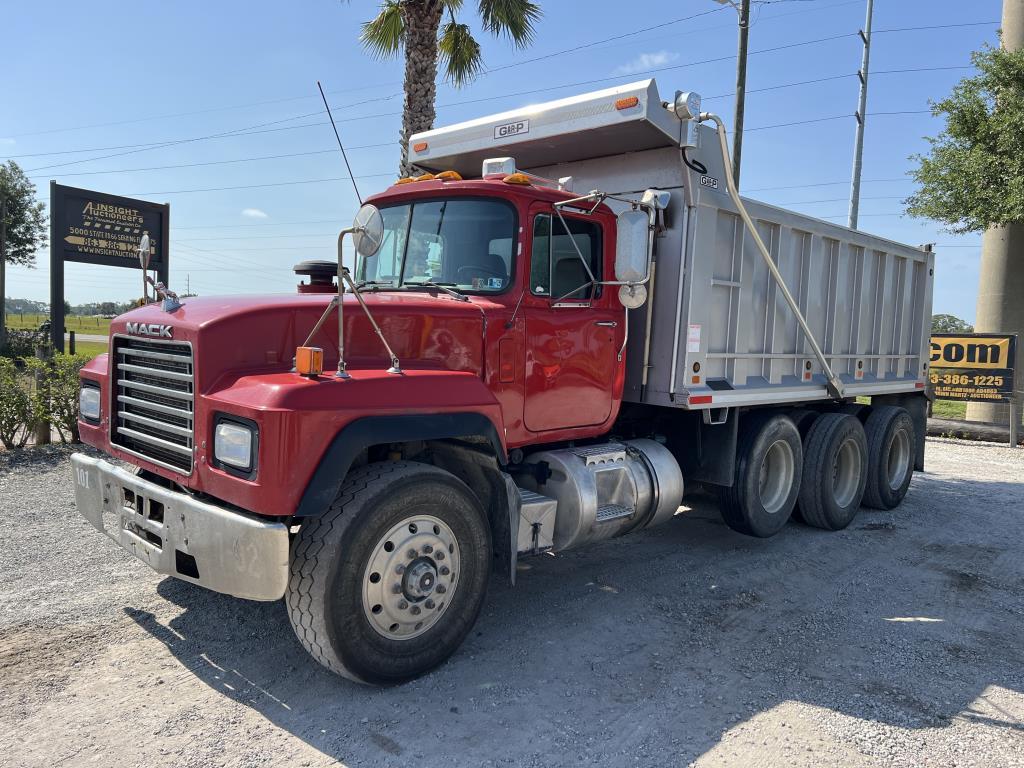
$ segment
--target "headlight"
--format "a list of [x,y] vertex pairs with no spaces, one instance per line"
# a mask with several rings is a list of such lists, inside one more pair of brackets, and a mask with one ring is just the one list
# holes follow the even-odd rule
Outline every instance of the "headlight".
[[221,421],[216,424],[214,442],[214,456],[217,461],[234,468],[246,471],[253,470],[254,460],[255,429],[239,423],[225,421]]
[[91,421],[99,421],[100,415],[100,388],[89,385],[82,385],[80,389],[79,402],[79,413],[82,418]]

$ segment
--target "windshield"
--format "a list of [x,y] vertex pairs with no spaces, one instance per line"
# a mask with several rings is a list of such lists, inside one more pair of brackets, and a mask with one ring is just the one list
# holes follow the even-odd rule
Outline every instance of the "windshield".
[[358,273],[360,280],[367,283],[408,287],[431,282],[466,291],[501,292],[509,286],[512,273],[516,218],[514,208],[505,201],[486,199],[450,199],[417,201],[381,208],[384,227],[382,246],[374,256],[362,260]]

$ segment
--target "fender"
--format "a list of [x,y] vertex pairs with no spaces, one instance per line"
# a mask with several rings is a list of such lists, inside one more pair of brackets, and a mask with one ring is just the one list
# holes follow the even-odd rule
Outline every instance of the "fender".
[[507,463],[507,457],[494,423],[482,413],[466,412],[459,413],[419,414],[365,417],[354,420],[339,431],[322,457],[296,509],[295,517],[310,517],[322,514],[335,499],[352,463],[361,451],[370,446],[379,444],[473,436],[482,436],[488,439],[502,465]]

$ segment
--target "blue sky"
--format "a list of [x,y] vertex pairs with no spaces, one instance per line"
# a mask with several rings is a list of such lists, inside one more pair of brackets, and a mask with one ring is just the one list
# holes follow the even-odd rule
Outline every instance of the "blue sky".
[[[350,222],[357,205],[315,87],[319,78],[327,91],[364,197],[388,185],[397,167],[402,63],[375,60],[358,45],[359,23],[375,14],[375,1],[308,0],[300,3],[204,2],[63,2],[17,3],[5,10],[5,61],[20,63],[19,71],[5,69],[0,117],[0,159],[16,158],[46,197],[49,180],[172,204],[171,287],[208,294],[294,290],[293,264],[307,258],[333,258],[336,231]],[[736,14],[710,0],[648,0],[640,5],[598,0],[582,3],[541,1],[545,16],[533,47],[523,52],[479,32],[489,73],[461,91],[442,84],[438,91],[438,125],[642,78],[653,69],[663,96],[677,89],[696,91],[731,124],[735,72]],[[742,188],[751,197],[846,223],[861,47],[856,32],[863,26],[865,0],[778,0],[758,6],[751,31]],[[864,164],[860,227],[908,243],[938,242],[934,310],[974,319],[980,236],[952,237],[935,224],[900,217],[900,200],[912,191],[908,156],[925,148],[924,136],[939,132],[942,123],[922,111],[969,71],[969,53],[986,42],[995,43],[1001,0],[876,0]],[[65,295],[73,302],[128,299],[137,293],[137,272],[69,263]],[[48,300],[48,252],[42,251],[36,269],[8,268],[8,296]],[[593,45],[595,41],[651,27],[648,31]],[[909,31],[906,27],[975,24]],[[831,118],[782,128],[773,125]],[[766,51],[822,38],[827,41]],[[573,53],[531,60],[571,48]],[[462,16],[475,22],[468,2]],[[668,22],[707,11],[689,21]]]

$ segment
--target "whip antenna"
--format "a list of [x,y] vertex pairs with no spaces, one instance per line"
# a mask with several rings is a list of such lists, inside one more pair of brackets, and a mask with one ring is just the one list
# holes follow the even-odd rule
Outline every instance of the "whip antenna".
[[362,199],[353,175],[352,171],[330,108],[322,87],[319,81],[317,81],[317,86],[323,101],[333,129],[355,192],[357,197],[358,202],[362,205]]

